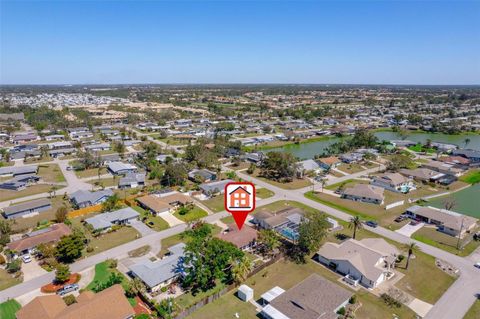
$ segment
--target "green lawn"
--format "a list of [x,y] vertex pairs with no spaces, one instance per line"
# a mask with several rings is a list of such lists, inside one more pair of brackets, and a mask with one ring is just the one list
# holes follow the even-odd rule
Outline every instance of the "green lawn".
[[12,190],[6,190],[2,189],[1,192],[1,200],[4,201],[20,198],[32,195],[43,193],[47,193],[51,189],[51,185],[41,184],[36,184],[38,185],[34,185],[30,186],[23,190],[18,191]]
[[[145,224],[153,229],[153,230],[158,231],[164,230],[169,228],[169,225],[165,220],[158,216],[154,216],[150,213],[146,211],[142,208],[138,206],[133,206],[132,208],[138,212],[140,213],[140,219],[144,221]],[[146,218],[145,220],[143,219]]]
[[92,281],[84,288],[87,290],[91,290],[98,284],[103,284],[107,282],[109,277],[113,272],[122,276],[122,281],[121,285],[125,288],[128,283],[128,279],[121,273],[116,269],[113,269],[109,267],[107,262],[104,261],[95,265],[95,275]]
[[477,300],[472,306],[464,317],[463,319],[476,319],[480,318],[480,300]]
[[11,275],[6,272],[6,270],[0,268],[0,291],[6,289],[10,287],[18,284],[22,282],[21,280],[17,278],[13,278]]
[[[185,242],[184,233],[180,233],[175,235],[165,238],[161,240],[161,250],[158,254],[158,258],[164,255],[168,250],[168,248],[181,242]],[[221,230],[220,226],[208,224],[213,227],[212,228],[212,234],[214,235],[219,234]]]
[[360,180],[349,179],[343,182],[337,183],[331,185],[325,186],[325,189],[331,190],[335,190],[339,188],[342,185],[348,186],[352,186],[356,184],[368,184],[368,181]]
[[125,226],[116,231],[104,234],[97,237],[92,237],[90,241],[89,246],[94,248],[93,252],[87,253],[86,251],[85,255],[88,256],[94,255],[117,246],[121,245],[139,238],[141,237],[139,233],[132,227]]
[[115,178],[111,177],[113,178],[105,178],[93,180],[86,182],[95,186],[101,186],[106,187],[117,186],[119,181],[119,178]]
[[17,311],[21,308],[21,306],[16,300],[12,299],[10,300],[0,304],[0,318],[3,319],[15,319],[16,317],[15,315]]
[[337,169],[348,174],[352,174],[360,172],[366,169],[362,168],[360,164],[356,163],[346,164],[347,163],[343,163],[337,167]]
[[196,206],[194,206],[194,208],[187,213],[183,215],[179,214],[177,210],[173,215],[177,218],[185,222],[189,222],[195,220],[197,220],[208,215],[208,213],[202,209]]
[[431,154],[435,153],[435,149],[433,148],[428,148],[423,146],[423,145],[419,143],[413,146],[409,146],[408,149],[415,152],[421,153],[425,152]]
[[265,199],[274,196],[274,193],[271,191],[265,188],[259,188],[261,189],[256,189],[256,195],[258,198]]
[[480,241],[472,240],[459,251],[457,248],[457,244],[458,238],[453,237],[438,231],[434,228],[428,227],[424,227],[412,234],[412,238],[430,245],[460,256],[467,256],[471,254],[476,248],[480,246]]
[[472,184],[480,183],[480,169],[476,169],[471,171],[470,171],[466,174],[460,177],[459,180],[467,183]]
[[204,201],[202,201],[202,205],[203,204],[209,208],[211,210],[215,212],[220,212],[224,210],[224,196],[222,195],[218,195],[216,196]]

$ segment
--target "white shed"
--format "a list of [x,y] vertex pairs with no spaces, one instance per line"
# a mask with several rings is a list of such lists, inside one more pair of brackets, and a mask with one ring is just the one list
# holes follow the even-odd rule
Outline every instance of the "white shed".
[[254,292],[253,289],[246,285],[241,285],[239,288],[237,293],[239,298],[244,301],[247,302],[253,299]]

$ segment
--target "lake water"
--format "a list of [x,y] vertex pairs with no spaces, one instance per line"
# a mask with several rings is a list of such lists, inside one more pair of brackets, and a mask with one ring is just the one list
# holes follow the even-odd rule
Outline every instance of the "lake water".
[[[454,144],[458,145],[460,147],[464,147],[466,138],[470,138],[470,143],[468,144],[468,148],[480,150],[480,135],[451,135],[436,133],[425,133],[413,132],[408,135],[406,139],[416,142],[425,143],[429,139],[435,142],[440,142]],[[269,150],[270,151],[282,151],[291,153],[301,159],[312,159],[315,155],[322,154],[328,146],[340,140],[341,138],[333,137],[331,138],[314,142],[289,145]],[[376,132],[375,135],[382,140],[396,140],[401,138],[394,132]]]
[[479,203],[480,193],[480,184],[477,184],[470,187],[460,191],[447,196],[436,198],[429,201],[427,205],[439,208],[443,208],[443,203],[446,198],[454,198],[456,202],[456,206],[452,210],[460,213],[478,218],[480,218],[480,207]]

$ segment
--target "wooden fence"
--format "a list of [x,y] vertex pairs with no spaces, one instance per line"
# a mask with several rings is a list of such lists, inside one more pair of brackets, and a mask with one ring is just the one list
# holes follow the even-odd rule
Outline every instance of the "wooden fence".
[[[94,212],[100,212],[102,208],[102,204],[98,204],[98,205],[91,206],[83,208],[82,208],[68,212],[68,218],[74,218],[90,214]],[[137,206],[137,204],[135,200],[136,198],[143,195],[144,194],[138,193],[140,194],[131,195],[125,198],[126,199],[121,199],[120,202],[125,204],[128,206]]]

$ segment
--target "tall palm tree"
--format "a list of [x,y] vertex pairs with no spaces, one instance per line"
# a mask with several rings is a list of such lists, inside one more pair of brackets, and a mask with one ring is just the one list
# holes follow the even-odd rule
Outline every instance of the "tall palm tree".
[[349,228],[353,228],[353,239],[357,238],[356,237],[357,228],[358,229],[362,229],[363,227],[362,221],[361,220],[359,216],[358,215],[350,218]]
[[270,229],[264,229],[259,232],[258,242],[264,247],[267,255],[273,255],[278,247],[280,246],[280,242],[276,232]]
[[407,255],[406,267],[404,268],[408,269],[409,265],[410,259],[414,252],[419,250],[419,248],[417,244],[413,242],[404,245],[404,249],[406,250],[408,254]]
[[250,259],[246,256],[243,256],[239,261],[235,262],[232,268],[232,274],[235,281],[235,282],[239,283],[244,281],[247,279],[248,275],[252,269],[252,263]]

